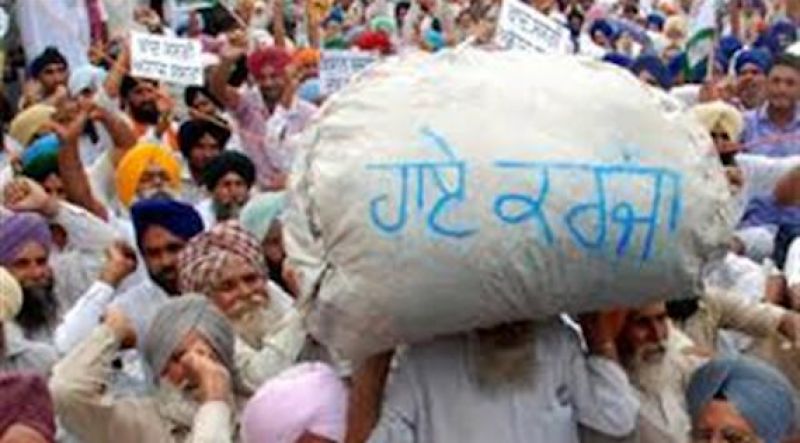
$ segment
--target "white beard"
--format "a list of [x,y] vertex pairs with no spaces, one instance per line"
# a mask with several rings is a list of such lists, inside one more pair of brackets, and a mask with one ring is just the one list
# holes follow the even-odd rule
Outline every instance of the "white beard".
[[480,388],[490,390],[505,388],[515,389],[531,385],[533,381],[532,375],[535,362],[534,323],[515,323],[510,325],[504,325],[488,330],[477,331],[470,336],[469,350],[473,374]]
[[179,387],[174,385],[166,379],[162,379],[160,382],[155,394],[156,405],[161,415],[172,422],[184,426],[191,428],[196,414],[200,406],[196,400],[194,394],[184,386]]
[[644,356],[646,349],[640,349],[630,360],[626,366],[632,384],[633,384],[643,392],[649,394],[657,394],[662,391],[667,383],[671,383],[671,379],[676,371],[674,368],[670,369],[670,361],[673,361],[675,351],[674,346],[669,345],[671,341],[667,340],[659,345],[651,345],[651,348],[661,348],[662,352],[656,355]]

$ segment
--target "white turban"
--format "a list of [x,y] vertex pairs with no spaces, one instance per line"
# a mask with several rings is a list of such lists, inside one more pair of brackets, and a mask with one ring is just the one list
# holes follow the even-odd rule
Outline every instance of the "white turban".
[[21,287],[13,276],[4,268],[0,266],[0,321],[7,321],[15,318],[21,308],[23,298]]

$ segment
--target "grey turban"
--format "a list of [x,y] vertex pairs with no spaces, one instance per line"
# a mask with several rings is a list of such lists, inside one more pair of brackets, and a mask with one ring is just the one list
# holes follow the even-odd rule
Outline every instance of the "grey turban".
[[690,415],[694,421],[702,409],[715,398],[723,398],[733,404],[739,412],[755,430],[758,437],[768,443],[780,443],[790,432],[794,418],[794,410],[793,389],[785,377],[776,370],[766,364],[750,358],[734,358],[716,359],[703,366],[693,374],[687,392],[687,401]]
[[207,298],[196,294],[190,294],[170,299],[162,305],[155,316],[147,333],[143,345],[143,354],[152,369],[157,380],[173,353],[187,334],[191,331],[197,332],[206,339],[222,363],[228,370],[232,378],[235,378],[234,351],[234,332],[226,318],[209,302]]

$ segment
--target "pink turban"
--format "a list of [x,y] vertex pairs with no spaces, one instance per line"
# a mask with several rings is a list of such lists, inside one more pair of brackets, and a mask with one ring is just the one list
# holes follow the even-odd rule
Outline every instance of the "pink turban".
[[283,73],[287,67],[291,62],[292,58],[288,52],[278,47],[268,47],[257,50],[249,55],[247,61],[247,66],[250,73],[254,76],[259,76],[265,67],[269,66],[277,73]]
[[330,366],[317,362],[299,364],[290,368],[264,384],[248,402],[242,413],[242,434],[244,443],[294,443],[306,432],[338,442],[344,442],[346,427],[347,401],[347,389],[339,377]]
[[51,235],[47,221],[41,216],[35,213],[27,212],[22,212],[0,217],[0,265],[9,265],[15,258],[21,248],[31,241],[39,243],[47,250],[51,249],[52,241]]
[[48,442],[55,442],[55,426],[53,404],[45,380],[39,375],[19,373],[0,374],[0,437],[15,424],[23,425],[36,431]]

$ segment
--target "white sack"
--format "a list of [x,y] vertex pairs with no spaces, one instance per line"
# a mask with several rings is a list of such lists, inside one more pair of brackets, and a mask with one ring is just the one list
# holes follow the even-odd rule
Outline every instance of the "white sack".
[[548,317],[561,312],[585,312],[622,304],[636,304],[661,297],[686,298],[699,288],[701,264],[721,256],[731,233],[730,194],[709,138],[672,98],[644,87],[627,72],[607,64],[571,57],[461,49],[432,56],[413,55],[389,60],[367,70],[324,107],[318,120],[305,132],[290,186],[290,202],[285,221],[285,239],[291,264],[299,271],[306,297],[313,297],[308,323],[312,334],[347,357],[357,359],[395,345],[514,320]]

